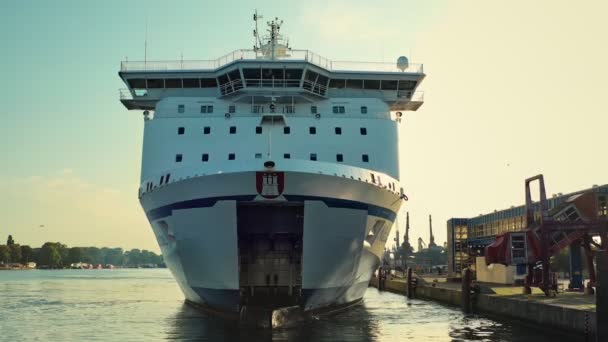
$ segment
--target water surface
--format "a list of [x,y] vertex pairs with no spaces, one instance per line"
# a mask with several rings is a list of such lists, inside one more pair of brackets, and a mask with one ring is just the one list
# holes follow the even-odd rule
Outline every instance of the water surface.
[[577,340],[573,337],[516,323],[475,316],[465,316],[458,309],[427,301],[411,300],[399,295],[368,289],[363,303],[345,312],[322,318],[289,329],[265,330],[241,327],[236,323],[216,318],[182,303],[184,297],[167,269],[122,269],[118,270],[62,270],[0,271],[0,341],[152,341],[163,340],[186,341],[287,341],[392,341],[531,341],[540,342]]

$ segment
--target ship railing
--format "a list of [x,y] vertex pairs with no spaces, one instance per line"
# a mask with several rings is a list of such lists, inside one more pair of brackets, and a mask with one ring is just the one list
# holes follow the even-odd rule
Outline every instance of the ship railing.
[[126,88],[122,88],[120,89],[119,90],[119,94],[120,100],[132,100],[133,98],[133,96],[130,90]]
[[397,93],[397,97],[401,100],[408,100],[414,102],[424,102],[424,92],[422,91],[402,90],[398,90]]
[[[175,60],[153,61],[125,61],[121,62],[121,71],[155,71],[200,70],[213,71],[227,65],[240,60],[253,61],[269,61],[270,59],[262,55],[259,51],[242,49],[236,50],[214,60]],[[299,61],[308,62],[330,71],[352,71],[375,72],[396,72],[423,73],[423,64],[409,63],[407,67],[403,70],[398,68],[396,63],[372,62],[338,61],[333,61],[325,57],[319,55],[309,50],[288,50],[287,55],[276,58],[275,61]]]

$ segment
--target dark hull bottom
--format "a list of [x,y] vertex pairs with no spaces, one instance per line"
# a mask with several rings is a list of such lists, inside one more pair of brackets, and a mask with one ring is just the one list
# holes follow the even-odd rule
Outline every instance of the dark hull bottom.
[[239,321],[242,324],[255,326],[263,328],[269,328],[288,327],[294,324],[311,319],[316,316],[321,316],[335,314],[359,304],[362,300],[362,297],[353,301],[340,304],[331,305],[321,308],[305,311],[299,306],[271,310],[259,307],[243,307],[240,313],[232,311],[221,310],[211,306],[190,301],[186,299],[185,303],[191,306],[223,319]]
[[[314,312],[317,310],[322,310],[327,307],[332,307],[353,302],[362,298],[368,286],[368,281],[363,281],[350,286],[336,287],[316,289],[302,289],[301,296],[299,300],[304,311],[309,312]],[[219,311],[223,311],[237,315],[240,313],[242,305],[248,304],[241,304],[241,300],[239,290],[232,290],[210,289],[197,287],[193,287],[193,289],[200,298],[204,300],[204,303],[196,303],[213,309]]]

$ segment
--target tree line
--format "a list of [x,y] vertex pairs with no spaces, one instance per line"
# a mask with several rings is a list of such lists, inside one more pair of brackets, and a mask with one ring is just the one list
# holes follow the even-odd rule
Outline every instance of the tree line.
[[16,243],[11,235],[9,234],[6,245],[0,245],[0,263],[6,264],[11,263],[15,263],[26,264],[30,262],[35,262],[38,267],[57,268],[64,268],[76,263],[100,264],[105,265],[110,264],[115,266],[132,267],[136,267],[144,265],[163,265],[162,256],[148,250],[132,249],[126,252],[122,248],[74,247],[70,247],[59,242],[46,242],[39,248],[33,248],[27,245],[20,245]]

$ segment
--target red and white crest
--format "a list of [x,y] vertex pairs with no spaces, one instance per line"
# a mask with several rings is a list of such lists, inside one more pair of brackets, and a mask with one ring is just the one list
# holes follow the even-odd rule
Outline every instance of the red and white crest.
[[256,189],[258,194],[264,198],[269,199],[273,199],[279,197],[283,193],[284,187],[284,172],[256,172]]

